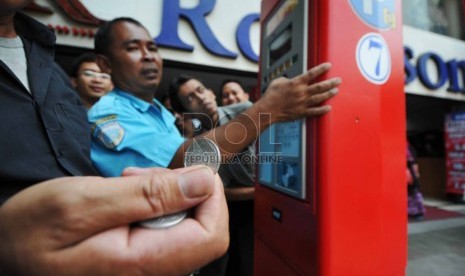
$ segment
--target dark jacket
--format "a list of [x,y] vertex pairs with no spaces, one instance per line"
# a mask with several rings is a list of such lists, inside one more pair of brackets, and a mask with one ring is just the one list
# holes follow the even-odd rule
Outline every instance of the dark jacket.
[[86,111],[73,89],[66,74],[54,61],[54,55],[55,35],[45,26],[23,14],[18,13],[15,18],[15,29],[22,39],[26,53],[29,83],[32,95],[28,93],[22,84],[5,64],[0,59],[0,112],[1,116],[0,131],[0,197],[4,197],[16,192],[30,185],[57,177],[77,175],[97,175],[90,160],[90,131],[86,116]]

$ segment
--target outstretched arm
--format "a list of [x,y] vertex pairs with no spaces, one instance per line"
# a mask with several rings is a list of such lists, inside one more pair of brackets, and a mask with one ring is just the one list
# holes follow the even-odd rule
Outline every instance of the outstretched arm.
[[[250,108],[226,124],[201,135],[216,142],[223,156],[232,155],[241,151],[248,145],[257,139],[258,135],[273,123],[289,121],[307,117],[316,117],[328,113],[332,108],[328,105],[323,103],[335,96],[337,92],[337,88],[341,82],[341,78],[335,78],[314,82],[320,77],[330,70],[331,66],[329,63],[323,63],[311,69],[305,73],[291,79],[282,77],[272,81],[265,92],[263,97]],[[192,139],[188,139],[184,144],[180,146],[170,164],[170,168],[182,167],[184,153],[188,147],[192,143]]]

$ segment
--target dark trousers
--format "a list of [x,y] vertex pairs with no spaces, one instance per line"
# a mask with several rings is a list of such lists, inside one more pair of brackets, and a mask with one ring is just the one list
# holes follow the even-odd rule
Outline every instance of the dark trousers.
[[230,245],[227,252],[224,256],[201,268],[197,275],[206,276],[253,276],[254,236],[253,220],[254,202],[253,200],[249,200],[245,201],[228,201],[230,234]]
[[248,200],[246,201],[232,201],[228,202],[229,213],[230,217],[230,246],[228,252],[228,259],[226,275],[229,276],[253,276],[254,250],[254,200]]

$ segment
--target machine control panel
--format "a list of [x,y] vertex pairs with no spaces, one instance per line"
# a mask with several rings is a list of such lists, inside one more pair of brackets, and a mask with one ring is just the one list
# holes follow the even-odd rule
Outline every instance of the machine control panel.
[[[301,74],[307,70],[307,62],[306,57],[308,36],[303,27],[308,25],[307,5],[309,1],[299,0],[282,0],[265,20],[262,34],[261,65],[261,92],[264,93],[270,82],[274,79],[283,76],[291,78]],[[275,162],[263,162],[258,164],[258,183],[300,199],[306,199],[306,162],[305,149],[306,134],[305,119],[291,122],[274,124],[259,137],[259,154],[268,158],[262,158],[262,160],[271,160]]]

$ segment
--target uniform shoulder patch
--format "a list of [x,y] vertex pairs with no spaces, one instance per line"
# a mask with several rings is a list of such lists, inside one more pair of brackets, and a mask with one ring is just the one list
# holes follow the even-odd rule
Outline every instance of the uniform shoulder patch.
[[98,120],[93,124],[91,129],[93,137],[97,138],[106,148],[112,149],[119,145],[122,142],[125,132],[124,128],[120,125],[117,119],[117,115],[113,114],[105,117]]

